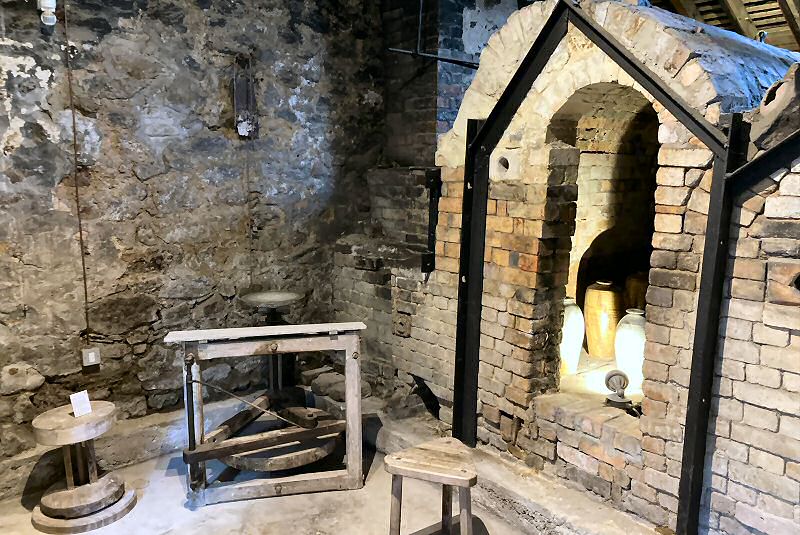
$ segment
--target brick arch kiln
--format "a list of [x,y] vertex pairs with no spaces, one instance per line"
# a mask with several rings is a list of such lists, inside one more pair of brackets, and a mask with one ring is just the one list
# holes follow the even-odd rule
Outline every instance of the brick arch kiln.
[[[659,525],[675,526],[698,290],[710,195],[712,152],[649,93],[571,24],[490,156],[478,375],[478,439],[525,461],[528,465],[572,480]],[[798,167],[738,198],[735,208],[731,270],[722,307],[720,368],[717,373],[707,474],[713,472],[713,485],[706,488],[703,522],[711,526],[766,525],[754,510],[776,515],[775,526],[792,516],[791,497],[800,498],[800,376],[796,355],[800,350],[799,291],[791,284],[800,270],[797,230]],[[440,136],[436,158],[443,182],[436,229],[435,271],[428,277],[415,267],[417,256],[405,253],[406,262],[360,262],[371,253],[345,242],[336,273],[340,319],[364,319],[369,325],[363,367],[370,379],[395,390],[396,398],[422,384],[438,399],[438,418],[449,424],[453,419],[455,360],[467,120],[488,118],[555,6],[552,0],[522,8],[490,39],[450,131]],[[603,405],[603,395],[566,392],[559,370],[558,340],[561,335],[561,297],[579,290],[580,261],[605,228],[580,206],[592,190],[626,182],[625,168],[635,168],[630,188],[640,187],[640,205],[626,224],[639,223],[647,256],[646,331],[642,418]],[[654,8],[585,0],[580,8],[710,123],[719,126],[727,113],[757,109],[768,88],[783,77],[800,56]],[[373,210],[373,215],[399,231],[424,220],[423,175],[409,177],[417,189],[406,193],[404,214],[392,219]],[[786,82],[759,109],[768,126],[780,114],[797,84]],[[597,186],[581,184],[581,168],[614,160],[621,166],[599,166]],[[759,127],[751,138],[757,148],[767,149],[777,132]],[[613,212],[609,195],[598,197],[599,211]],[[762,465],[744,467],[749,450]],[[375,206],[395,206],[382,197]],[[387,191],[382,181],[375,192]]]
[[[674,526],[693,331],[710,188],[712,153],[631,77],[572,26],[532,88],[491,157],[483,290],[479,384],[479,438],[560,476],[579,481],[588,488],[657,523]],[[581,219],[580,164],[611,159],[627,152],[636,152],[636,179],[648,174],[653,188],[643,187],[641,210],[631,217],[640,223],[646,237],[640,241],[648,251],[647,331],[643,416],[639,419],[602,406],[602,397],[556,392],[559,385],[560,300],[566,292],[579,291],[580,260],[603,230],[599,223]],[[708,121],[718,126],[724,114],[756,108],[769,86],[784,75],[799,56],[659,10],[616,2],[582,2],[583,9]],[[439,213],[437,270],[422,292],[421,303],[412,322],[448,342],[455,333],[451,306],[432,307],[430,316],[426,304],[453,299],[457,281],[467,118],[487,118],[554,6],[551,1],[534,4],[512,15],[482,53],[480,67],[464,99],[453,128],[440,138],[436,159],[445,180]],[[399,370],[417,374],[427,364],[452,377],[452,354],[426,362],[424,344],[401,340],[393,354]],[[637,151],[603,148],[590,136],[620,134],[619,113],[630,115],[627,121],[642,121],[629,143],[640,145]],[[608,184],[625,180],[624,166],[604,170]],[[579,183],[576,196],[571,181]]]

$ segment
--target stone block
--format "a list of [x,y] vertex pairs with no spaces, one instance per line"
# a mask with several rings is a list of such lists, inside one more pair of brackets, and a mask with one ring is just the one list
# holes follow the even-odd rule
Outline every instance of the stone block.
[[730,285],[730,292],[732,297],[754,301],[758,301],[763,300],[766,288],[766,284],[760,281],[736,278],[731,280]]
[[677,187],[671,186],[658,186],[655,193],[655,202],[660,205],[675,206],[682,206],[686,204],[691,191],[688,187],[682,186]]
[[644,481],[650,486],[654,488],[665,492],[674,496],[678,496],[679,479],[668,475],[666,473],[655,470],[651,468],[645,468],[644,473]]
[[656,269],[651,269],[649,275],[649,281],[651,285],[666,288],[692,290],[696,289],[697,277],[695,273],[674,270]]
[[761,323],[756,323],[753,327],[753,339],[756,343],[778,347],[784,347],[789,344],[789,332],[785,330],[771,328]]
[[656,214],[654,223],[656,232],[672,233],[676,234],[681,232],[683,229],[683,216],[675,214]]
[[737,503],[735,513],[736,520],[754,530],[763,533],[778,535],[789,535],[797,533],[800,528],[793,520],[779,517],[764,510],[764,507],[755,507],[742,503]]
[[646,519],[654,524],[661,526],[666,525],[668,517],[667,511],[663,508],[637,496],[628,496],[625,500],[626,508],[633,513]]
[[585,436],[580,438],[579,446],[579,450],[602,462],[612,466],[619,470],[623,469],[626,465],[626,460],[624,455],[608,445],[601,442],[601,441],[591,437]]
[[710,164],[713,157],[713,153],[707,149],[691,148],[675,148],[667,146],[662,146],[659,152],[658,161],[659,165],[666,166],[703,168]]
[[764,215],[769,218],[792,219],[800,219],[800,197],[781,196],[770,196],[766,201]]
[[746,425],[733,423],[731,427],[731,438],[736,441],[752,445],[758,448],[793,461],[800,462],[800,441],[787,436],[780,436],[772,432],[759,429]]
[[784,328],[794,330],[800,330],[800,308],[797,306],[782,305],[771,303],[766,303],[763,307],[763,323],[772,327]]
[[575,466],[567,466],[566,473],[568,479],[578,482],[587,489],[605,498],[609,498],[611,494],[611,483],[603,479],[597,475],[590,472],[587,472]]
[[764,281],[766,277],[766,261],[748,258],[734,258],[730,264],[732,264],[732,273],[735,278],[746,279],[758,281]]
[[[768,288],[767,295],[769,302],[781,305],[788,305],[800,307],[800,272],[800,259],[777,259],[773,258],[768,261]],[[798,314],[800,314],[800,308],[798,308]]]
[[770,409],[774,409],[791,414],[796,414],[800,413],[800,398],[795,394],[781,390],[775,389],[753,384],[741,382],[738,382],[733,384],[733,390],[734,394],[737,398],[750,404]]
[[25,391],[33,391],[44,385],[45,379],[32,365],[24,363],[17,363],[4,366],[0,372],[0,394],[5,395],[10,395]]
[[799,440],[800,440],[800,418],[793,417],[788,415],[782,415],[780,419],[780,434]]
[[749,459],[749,464],[767,471],[773,474],[779,475],[783,475],[785,466],[785,462],[781,457],[753,448],[751,448]]
[[736,461],[730,461],[729,476],[732,481],[754,488],[787,501],[796,501],[797,497],[800,492],[800,483],[792,480],[766,471],[758,467]]
[[746,378],[748,382],[753,383],[772,388],[778,388],[781,383],[781,372],[776,369],[764,366],[748,364],[746,367]]
[[570,464],[591,475],[598,475],[599,461],[593,457],[584,453],[573,447],[569,446],[563,442],[559,442],[556,449],[558,456],[568,464]]

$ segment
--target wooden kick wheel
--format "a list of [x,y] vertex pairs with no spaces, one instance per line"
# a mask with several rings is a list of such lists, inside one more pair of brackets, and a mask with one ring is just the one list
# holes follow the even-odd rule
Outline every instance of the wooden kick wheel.
[[32,423],[36,440],[39,444],[47,446],[61,446],[65,465],[66,481],[56,483],[45,492],[39,505],[35,507],[32,516],[32,523],[35,528],[45,533],[68,534],[86,532],[113,523],[131,510],[137,501],[134,489],[126,491],[123,479],[112,472],[99,476],[93,440],[112,428],[116,418],[116,408],[113,403],[104,401],[91,401],[92,413],[77,418],[73,415],[71,405],[62,406],[37,416]]

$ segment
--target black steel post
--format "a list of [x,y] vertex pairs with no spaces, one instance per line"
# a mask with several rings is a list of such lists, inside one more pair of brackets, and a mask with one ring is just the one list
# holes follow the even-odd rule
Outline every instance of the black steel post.
[[678,535],[695,535],[698,529],[700,508],[703,495],[706,452],[714,372],[719,331],[719,323],[728,254],[729,230],[732,206],[732,197],[726,175],[745,162],[749,130],[743,122],[741,114],[736,114],[732,117],[725,154],[715,156],[703,257],[700,287],[696,314],[691,371],[686,414],[678,509],[677,531]]
[[[481,222],[480,196],[476,195],[475,186],[477,179],[475,147],[472,143],[482,125],[482,121],[470,119],[467,124],[466,154],[463,191],[458,292],[454,387],[453,428],[453,436],[472,448],[477,444],[477,419],[478,363],[474,353],[479,350],[480,314],[483,272],[482,266],[483,248],[477,253],[473,253],[473,247],[478,247],[473,240],[479,236],[482,244],[485,239],[485,221],[488,196],[483,198],[483,217]],[[472,292],[478,290],[476,285],[480,285],[480,292],[477,296],[478,318],[478,345],[474,344],[474,336],[468,335],[471,327],[474,331],[475,297]],[[471,272],[473,255],[480,258],[479,272]]]

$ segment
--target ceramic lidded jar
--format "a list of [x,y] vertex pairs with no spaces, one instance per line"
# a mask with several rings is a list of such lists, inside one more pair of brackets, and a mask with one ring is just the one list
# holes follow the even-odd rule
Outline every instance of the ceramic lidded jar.
[[614,357],[614,343],[617,324],[625,313],[623,291],[609,281],[598,281],[587,288],[584,301],[584,310],[588,353],[593,358],[610,359]]
[[615,339],[615,346],[616,366],[629,377],[629,389],[640,391],[642,386],[645,343],[645,319],[643,309],[629,308],[627,313],[617,325]]
[[585,331],[585,327],[583,313],[573,298],[567,298],[563,300],[564,306],[564,311],[561,341],[559,347],[562,369],[566,375],[571,375],[577,372]]

